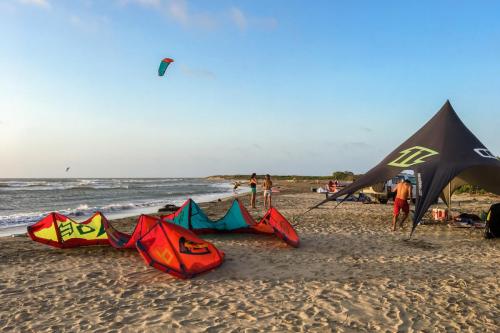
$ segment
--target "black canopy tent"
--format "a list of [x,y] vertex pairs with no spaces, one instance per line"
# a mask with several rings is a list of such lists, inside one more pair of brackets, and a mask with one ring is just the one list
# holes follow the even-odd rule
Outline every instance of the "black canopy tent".
[[449,101],[446,102],[436,115],[406,141],[392,152],[381,162],[353,183],[342,190],[332,195],[312,208],[315,208],[329,201],[334,200],[345,195],[349,196],[361,189],[388,180],[404,170],[414,170],[417,182],[417,191],[412,233],[429,207],[440,196],[449,204],[451,195],[457,188],[466,183],[479,186],[487,191],[500,195],[500,162],[475,136],[463,123],[453,109]]

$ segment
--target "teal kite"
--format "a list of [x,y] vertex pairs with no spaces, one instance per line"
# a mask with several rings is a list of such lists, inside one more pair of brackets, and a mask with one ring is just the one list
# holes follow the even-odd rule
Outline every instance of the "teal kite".
[[158,75],[163,77],[168,67],[174,60],[170,58],[166,58],[161,61],[158,71]]

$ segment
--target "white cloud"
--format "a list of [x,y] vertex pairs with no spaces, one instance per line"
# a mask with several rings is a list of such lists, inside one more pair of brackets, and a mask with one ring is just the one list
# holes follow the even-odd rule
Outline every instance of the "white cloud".
[[50,6],[50,4],[48,0],[18,0],[19,2],[19,3],[27,5],[32,5],[44,8],[49,8]]
[[265,18],[253,17],[249,17],[239,7],[232,7],[228,10],[224,9],[217,12],[209,12],[193,9],[188,0],[117,0],[120,5],[136,5],[151,9],[156,11],[173,21],[186,27],[192,27],[211,30],[224,23],[236,26],[239,30],[244,31],[251,27],[267,30],[274,29],[277,25],[277,20],[271,17]]
[[144,5],[155,6],[159,6],[161,4],[161,0],[134,0],[137,2]]
[[170,0],[167,5],[167,9],[169,16],[173,18],[175,20],[183,24],[188,24],[190,20],[190,17],[187,4],[185,0]]
[[117,0],[118,4],[125,6],[129,4],[136,4],[149,7],[157,7],[161,5],[161,0]]
[[232,7],[229,12],[229,18],[231,22],[235,25],[242,31],[244,31],[251,27],[260,29],[269,30],[276,28],[277,24],[277,19],[270,17],[250,17],[244,13],[241,9],[236,7]]
[[175,22],[187,27],[196,27],[206,29],[213,29],[217,24],[215,16],[211,13],[197,12],[193,12],[189,7],[187,0],[117,0],[118,4],[123,6],[130,5],[136,5],[156,11],[162,15]]
[[69,15],[69,22],[76,28],[85,32],[90,33],[96,33],[103,30],[101,29],[110,21],[106,17],[102,16],[98,17],[84,17],[76,15]]
[[195,27],[199,28],[213,30],[217,25],[217,17],[213,13],[192,11],[189,7],[188,1],[184,0],[167,0],[163,6],[163,10],[169,18],[184,26],[189,27]]
[[238,9],[240,8],[233,7],[230,11],[230,18],[237,27],[241,30],[246,30],[247,26],[248,26],[248,22],[246,17],[242,10]]

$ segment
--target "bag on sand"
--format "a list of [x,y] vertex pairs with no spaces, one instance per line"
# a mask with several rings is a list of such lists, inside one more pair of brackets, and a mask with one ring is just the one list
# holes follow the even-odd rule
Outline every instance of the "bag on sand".
[[496,238],[500,237],[500,203],[498,203],[491,206],[487,216],[485,231],[485,238]]

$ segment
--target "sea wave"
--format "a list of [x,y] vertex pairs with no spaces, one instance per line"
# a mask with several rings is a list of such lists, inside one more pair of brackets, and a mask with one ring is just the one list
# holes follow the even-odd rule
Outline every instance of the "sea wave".
[[[5,228],[33,224],[54,210],[77,220],[83,220],[97,211],[101,211],[110,218],[123,217],[155,212],[157,208],[170,203],[179,205],[190,197],[199,202],[214,200],[234,194],[231,183],[219,183],[196,178],[132,179],[76,178],[72,179],[0,179],[0,228]],[[235,193],[241,193],[245,191],[245,187],[240,187]]]
[[[116,203],[100,206],[90,206],[87,204],[81,204],[74,208],[61,209],[56,212],[69,217],[84,217],[89,216],[98,211],[99,211],[105,214],[121,212],[128,210],[138,210],[146,208],[163,206],[167,200],[153,200],[153,201],[129,203]],[[43,211],[38,212],[28,212],[2,216],[0,214],[0,228],[23,225],[28,225],[36,222],[51,212],[51,211]]]
[[129,183],[122,180],[109,179],[76,179],[74,180],[64,180],[30,181],[0,181],[0,191],[4,190],[11,191],[39,191],[62,190],[83,190],[87,189],[92,190],[119,189],[129,189]]
[[35,179],[25,180],[0,180],[0,192],[5,191],[43,191],[82,190],[111,190],[115,189],[144,188],[158,188],[180,186],[203,186],[210,185],[199,179],[174,178],[154,179],[121,179],[117,178],[105,179],[57,179],[39,180]]
[[[139,187],[126,191],[132,191],[130,196],[149,196],[144,198],[127,198],[128,192],[121,194],[113,200],[113,193],[102,193],[99,199],[94,195],[83,192],[79,194],[75,192],[68,196],[66,194],[54,192],[53,196],[42,195],[35,192],[17,192],[20,199],[25,202],[25,209],[12,212],[8,202],[0,208],[0,228],[20,226],[33,224],[51,212],[55,211],[78,220],[82,220],[90,216],[98,210],[111,218],[138,215],[142,213],[153,213],[158,208],[168,203],[180,205],[189,197],[199,202],[214,200],[234,194],[231,183],[209,183],[194,179],[179,184],[175,187],[166,187],[160,191],[155,191],[151,188]],[[87,181],[79,183],[81,187],[98,186],[96,182]],[[3,196],[15,200],[16,196],[4,192]],[[61,202],[68,200],[68,208],[61,208]],[[28,207],[33,208],[33,202],[43,209],[34,209],[30,211]],[[74,198],[79,198],[80,204],[69,203]],[[56,209],[50,209],[54,205],[52,199],[59,203]],[[245,187],[240,187],[236,193],[241,193],[245,191]],[[125,184],[114,184],[123,186]]]
[[31,187],[46,186],[50,183],[46,181],[0,181],[0,187],[5,188],[24,188]]

